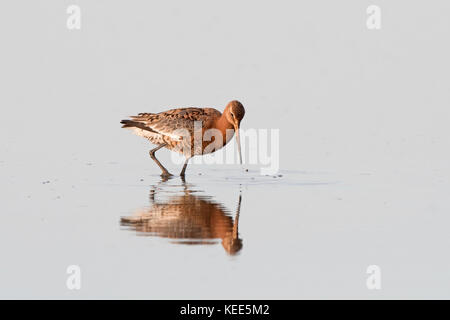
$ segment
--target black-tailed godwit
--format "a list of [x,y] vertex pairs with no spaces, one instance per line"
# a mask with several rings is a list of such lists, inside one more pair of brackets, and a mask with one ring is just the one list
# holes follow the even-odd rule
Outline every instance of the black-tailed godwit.
[[141,113],[136,116],[132,116],[130,120],[122,120],[123,128],[131,129],[136,134],[144,137],[157,146],[155,149],[150,150],[150,157],[155,161],[162,171],[162,176],[172,176],[169,172],[159,161],[155,156],[155,152],[163,147],[176,152],[182,153],[186,158],[180,175],[184,176],[189,159],[194,156],[215,152],[229,142],[235,132],[240,162],[242,164],[241,148],[239,134],[240,123],[244,116],[245,110],[242,104],[237,100],[229,102],[222,113],[213,108],[183,108],[173,109],[158,113]]

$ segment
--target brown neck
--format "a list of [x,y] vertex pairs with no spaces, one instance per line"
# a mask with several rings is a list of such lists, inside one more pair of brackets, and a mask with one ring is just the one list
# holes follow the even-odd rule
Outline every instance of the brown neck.
[[227,128],[228,129],[233,129],[234,131],[234,126],[227,120],[225,114],[221,114],[223,115],[216,121],[215,128],[216,128],[221,131],[224,138],[225,138]]

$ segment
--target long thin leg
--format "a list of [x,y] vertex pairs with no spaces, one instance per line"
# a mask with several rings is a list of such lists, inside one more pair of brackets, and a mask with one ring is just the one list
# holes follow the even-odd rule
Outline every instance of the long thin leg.
[[162,176],[172,176],[168,171],[159,161],[155,156],[155,152],[159,150],[161,148],[166,146],[167,144],[168,143],[164,143],[151,150],[150,151],[149,153],[151,158],[153,159],[160,168],[162,171]]
[[185,173],[187,166],[188,163],[190,158],[187,158],[183,166],[182,170],[180,174],[180,176],[184,177],[185,175]]

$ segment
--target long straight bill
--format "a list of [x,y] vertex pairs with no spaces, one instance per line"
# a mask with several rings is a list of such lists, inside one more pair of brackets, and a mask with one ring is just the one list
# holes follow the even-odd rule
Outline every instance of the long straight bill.
[[236,138],[238,149],[239,157],[241,166],[242,164],[242,160],[241,147],[239,131],[239,128],[238,128],[234,131],[236,131]]

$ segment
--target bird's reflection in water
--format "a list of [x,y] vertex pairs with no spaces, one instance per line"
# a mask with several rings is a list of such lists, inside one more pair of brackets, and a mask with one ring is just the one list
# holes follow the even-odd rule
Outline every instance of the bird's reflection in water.
[[221,204],[212,200],[212,198],[201,194],[198,190],[193,190],[193,186],[188,184],[182,178],[182,191],[171,195],[165,200],[158,200],[160,195],[175,193],[175,190],[166,190],[173,186],[163,185],[168,179],[163,179],[158,185],[151,188],[150,193],[150,207],[143,208],[135,212],[131,217],[121,217],[121,225],[142,235],[156,236],[173,239],[176,244],[198,245],[213,244],[217,243],[217,239],[221,239],[221,243],[226,252],[233,255],[239,252],[243,245],[238,233],[238,228],[241,200],[241,195],[239,195],[236,213],[234,219],[226,208]]

